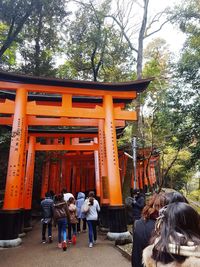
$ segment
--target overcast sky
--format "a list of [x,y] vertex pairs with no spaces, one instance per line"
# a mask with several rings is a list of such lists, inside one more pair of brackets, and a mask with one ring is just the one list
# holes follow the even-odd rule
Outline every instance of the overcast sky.
[[[185,36],[178,28],[178,26],[173,25],[169,23],[165,25],[162,30],[154,35],[153,38],[156,37],[161,37],[165,39],[170,46],[170,50],[175,53],[177,54],[182,47],[183,44],[185,40]],[[163,10],[167,7],[172,7],[179,4],[184,3],[184,0],[150,0],[150,5],[149,7],[150,13],[155,13]]]

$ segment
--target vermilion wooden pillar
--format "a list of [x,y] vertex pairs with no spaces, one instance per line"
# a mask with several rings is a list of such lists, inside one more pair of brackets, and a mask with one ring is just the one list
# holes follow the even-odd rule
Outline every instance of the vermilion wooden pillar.
[[57,158],[56,165],[56,173],[55,178],[56,176],[55,181],[55,190],[54,190],[56,194],[60,194],[61,192],[60,185],[61,187],[61,163],[60,159]]
[[[99,165],[99,153],[98,151],[94,151],[94,158],[95,174],[95,184],[96,192],[96,196],[100,198],[101,194],[101,190],[100,177],[99,168],[100,170]],[[98,143],[98,139],[96,138],[94,138],[94,143]]]
[[49,177],[50,171],[50,159],[48,154],[46,157],[46,162],[44,164],[44,173],[42,179],[41,195],[41,199],[45,198],[45,193],[48,192]]
[[120,177],[119,169],[118,154],[117,143],[116,132],[115,128],[114,115],[113,100],[111,95],[104,95],[104,101],[103,106],[104,104],[105,118],[105,136],[106,146],[107,158],[108,180],[109,196],[110,200],[109,215],[109,228],[110,232],[108,234],[108,238],[113,239],[117,235],[121,235],[121,233],[127,233],[128,237],[130,235],[127,231],[127,226],[126,222],[125,209],[122,202],[122,193]]
[[104,124],[104,120],[102,119],[99,120],[98,131],[99,150],[99,161],[100,179],[101,193],[100,198],[101,204],[109,204],[109,198],[108,179],[107,163],[106,152],[105,135]]
[[[42,199],[45,198],[45,193],[48,192],[49,181],[50,167],[50,157],[49,152],[46,152],[46,160],[44,164],[44,172],[42,178],[41,194],[40,198]],[[48,143],[46,144],[50,144],[51,142],[52,141],[48,138],[46,142]]]
[[[26,146],[26,111],[27,97],[27,93],[26,89],[19,88],[16,92],[14,115],[12,130],[8,167],[6,184],[3,211],[0,212],[0,240],[10,240],[18,245],[22,241],[18,237],[19,226],[20,218],[20,208],[22,207],[22,203],[24,178],[24,158]],[[0,242],[1,247],[1,241]]]
[[66,174],[65,172],[66,186],[67,192],[70,192],[71,190],[71,181],[72,169],[72,165],[69,159],[67,157],[66,162]]
[[[81,161],[79,160],[77,161],[76,162],[77,169],[76,174],[76,184],[75,195],[80,191],[81,185]],[[77,156],[78,158],[78,155]]]
[[66,160],[67,159],[63,158],[61,160],[61,181],[60,188],[61,190],[66,188]]
[[24,216],[24,230],[27,231],[31,229],[31,213],[32,201],[33,181],[34,176],[35,156],[35,139],[34,135],[29,137],[28,152],[26,168],[25,182],[24,199],[24,207],[25,211]]
[[54,158],[53,161],[51,158],[50,165],[50,171],[49,186],[49,191],[53,191],[55,194],[55,188],[56,190],[55,185],[56,181],[57,169],[57,164]]

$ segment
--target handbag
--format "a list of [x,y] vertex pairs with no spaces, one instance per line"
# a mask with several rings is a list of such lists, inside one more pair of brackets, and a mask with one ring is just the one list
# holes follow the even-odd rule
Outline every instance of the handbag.
[[86,215],[88,213],[90,209],[89,202],[87,199],[82,206],[81,208],[81,212],[85,213]]
[[42,218],[41,221],[42,224],[47,224],[51,223],[52,219],[50,218]]

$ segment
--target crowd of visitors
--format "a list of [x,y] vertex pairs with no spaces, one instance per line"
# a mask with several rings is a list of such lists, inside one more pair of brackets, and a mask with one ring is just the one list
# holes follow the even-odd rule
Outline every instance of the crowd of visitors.
[[57,226],[58,232],[58,248],[62,248],[65,252],[69,243],[71,243],[75,246],[77,238],[77,233],[81,233],[81,227],[83,232],[86,232],[86,223],[88,226],[88,237],[89,241],[88,244],[91,249],[96,242],[97,238],[97,232],[96,228],[97,226],[98,214],[100,211],[100,207],[98,202],[95,198],[95,194],[93,191],[89,192],[88,196],[85,200],[85,194],[81,192],[77,194],[77,201],[74,196],[65,189],[63,189],[60,195],[54,195],[53,192],[46,192],[45,199],[41,201],[42,215],[42,243],[47,243],[46,235],[46,231],[48,227],[48,242],[51,243],[52,241],[52,225]]
[[[186,198],[181,194],[177,192],[163,193],[156,193],[148,198],[145,206],[145,196],[138,190],[133,190],[127,202],[132,206],[133,229],[132,266],[133,267],[160,267],[164,266],[171,267],[175,266],[180,267],[193,267],[200,266],[200,216],[189,204]],[[88,227],[88,245],[91,249],[97,241],[97,228],[98,214],[100,211],[100,207],[93,191],[89,192],[87,199],[83,192],[78,192],[77,201],[73,195],[64,189],[61,194],[55,196],[52,192],[46,192],[45,199],[41,201],[42,213],[42,243],[52,242],[52,224],[57,225],[58,235],[58,248],[62,248],[65,251],[71,242],[75,246],[77,239],[77,233],[86,231],[86,224]],[[46,231],[48,228],[48,238],[46,238]]]

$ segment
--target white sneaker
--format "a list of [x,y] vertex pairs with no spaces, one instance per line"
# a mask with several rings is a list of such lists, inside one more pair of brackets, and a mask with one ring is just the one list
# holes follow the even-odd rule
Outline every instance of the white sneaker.
[[93,243],[89,243],[89,248],[92,248],[93,247]]
[[97,243],[97,241],[95,239],[93,243],[95,246]]

